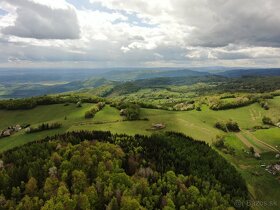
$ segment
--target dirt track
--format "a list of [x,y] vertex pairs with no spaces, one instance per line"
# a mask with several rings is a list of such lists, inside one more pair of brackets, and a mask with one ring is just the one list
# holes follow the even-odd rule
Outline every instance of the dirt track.
[[244,131],[244,133],[245,133],[251,137],[252,139],[258,143],[262,144],[264,146],[269,150],[276,152],[280,152],[280,151],[271,145],[265,142],[260,140],[251,133],[248,131]]
[[261,153],[260,149],[256,147],[252,144],[243,136],[241,132],[235,134],[248,148],[253,147],[255,152],[260,153]]

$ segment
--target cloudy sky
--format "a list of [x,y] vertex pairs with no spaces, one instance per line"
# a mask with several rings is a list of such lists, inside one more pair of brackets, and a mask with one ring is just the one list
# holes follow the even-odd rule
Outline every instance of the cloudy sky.
[[280,67],[280,0],[0,0],[0,67],[114,67],[141,66],[145,67],[208,66],[237,66]]

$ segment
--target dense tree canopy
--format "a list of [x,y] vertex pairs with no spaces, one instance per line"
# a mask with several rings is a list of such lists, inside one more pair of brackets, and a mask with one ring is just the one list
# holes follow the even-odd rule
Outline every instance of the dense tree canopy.
[[204,142],[196,141],[181,134],[169,132],[169,133],[153,135],[149,137],[140,135],[133,136],[121,135],[113,135],[109,132],[90,132],[82,131],[64,134],[33,143],[3,153],[0,158],[3,162],[0,172],[0,208],[5,209],[83,209],[119,209],[123,210],[146,209],[226,209],[234,204],[235,200],[248,200],[248,192],[244,181],[234,168]]

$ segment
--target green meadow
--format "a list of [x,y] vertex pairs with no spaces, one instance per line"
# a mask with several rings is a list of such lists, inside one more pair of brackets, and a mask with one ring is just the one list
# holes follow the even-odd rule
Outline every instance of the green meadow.
[[[0,139],[0,152],[8,149],[39,138],[42,138],[48,135],[67,131],[80,130],[108,130],[114,133],[120,133],[135,134],[139,133],[148,135],[156,131],[151,130],[153,124],[158,123],[163,123],[167,127],[161,131],[174,131],[181,132],[196,139],[205,141],[211,144],[217,135],[224,135],[225,133],[215,128],[214,125],[217,121],[225,121],[231,119],[237,122],[241,128],[245,130],[257,125],[262,125],[262,116],[275,116],[275,110],[280,110],[280,97],[277,97],[270,102],[272,109],[266,110],[262,109],[259,104],[256,103],[248,106],[235,109],[215,111],[209,109],[206,105],[202,106],[202,111],[169,111],[157,109],[151,109],[141,108],[141,119],[145,118],[149,120],[124,121],[119,114],[119,110],[108,105],[96,114],[93,119],[84,119],[84,113],[91,108],[92,104],[83,104],[82,108],[77,108],[75,104],[71,104],[67,107],[62,104],[43,106],[39,106],[30,110],[18,110],[12,111],[0,110],[1,121],[0,122],[0,130],[9,126],[19,124],[30,124],[34,126],[44,122],[61,122],[63,128],[51,131],[46,131],[34,134],[26,134],[22,131],[9,137]],[[265,130],[259,130],[253,133],[258,138],[270,144],[277,146],[279,137],[279,128],[272,128]]]
[[62,133],[67,131],[70,126],[74,123],[84,120],[84,114],[93,104],[83,104],[82,108],[77,108],[75,104],[69,104],[69,106],[65,106],[62,104],[56,104],[58,105],[39,106],[33,109],[29,110],[18,110],[12,111],[0,110],[1,121],[0,122],[0,130],[17,124],[23,125],[30,124],[31,126],[35,126],[41,123],[52,122],[58,122],[62,123],[62,128],[53,130],[39,132],[39,133],[26,134],[23,130],[8,137],[0,139],[0,152],[19,146],[32,141],[39,140],[48,136],[54,135],[58,133]]
[[[270,148],[259,142],[259,140],[264,142],[275,148],[280,148],[280,128],[274,127],[267,129],[258,130],[253,132],[250,129],[258,125],[262,125],[262,116],[268,116],[275,120],[280,118],[280,97],[276,97],[269,101],[270,110],[264,110],[258,103],[243,107],[234,109],[215,111],[211,110],[205,105],[202,106],[202,111],[171,111],[141,108],[141,120],[131,121],[125,121],[116,108],[107,105],[91,119],[85,119],[84,115],[94,104],[84,104],[79,109],[74,103],[67,106],[63,104],[40,106],[30,110],[20,110],[12,111],[0,110],[1,121],[0,122],[0,130],[12,125],[21,124],[30,124],[34,126],[44,122],[58,122],[62,123],[62,127],[58,129],[29,134],[26,134],[23,130],[8,137],[0,139],[0,152],[19,146],[32,141],[39,140],[45,137],[69,131],[86,130],[108,130],[113,133],[140,134],[150,135],[154,132],[173,131],[181,132],[196,139],[212,144],[217,135],[224,135],[226,140],[226,144],[235,149],[235,154],[231,155],[218,151],[222,155],[233,164],[246,180],[251,197],[255,200],[261,200],[265,201],[278,200],[280,193],[280,188],[275,186],[279,185],[279,180],[274,176],[270,174],[261,167],[262,164],[267,165],[276,161],[274,153]],[[226,121],[230,119],[236,121],[242,130],[239,134],[256,149],[260,151],[262,157],[259,161],[246,153],[249,149],[242,139],[233,133],[225,133],[215,128],[214,125],[217,121]],[[167,127],[157,131],[151,131],[153,123],[162,123]],[[266,208],[253,208],[256,209],[280,209],[279,203],[277,206],[270,206]]]

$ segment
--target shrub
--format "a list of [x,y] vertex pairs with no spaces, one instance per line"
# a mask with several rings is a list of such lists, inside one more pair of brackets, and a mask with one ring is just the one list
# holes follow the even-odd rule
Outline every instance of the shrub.
[[95,117],[94,116],[93,112],[90,110],[85,112],[85,118],[87,119]]
[[223,137],[222,136],[218,136],[217,135],[216,140],[213,144],[216,148],[221,150],[223,152],[227,154],[229,154],[234,155],[235,153],[235,149],[231,147],[230,146],[225,144],[225,141]]
[[225,142],[224,138],[223,138],[219,136],[217,136],[216,141],[213,143],[215,147],[220,148],[226,147],[225,146]]
[[197,106],[196,109],[197,111],[201,111],[201,107]]
[[227,128],[225,124],[226,123],[220,122],[216,122],[215,125],[216,128],[221,130],[225,132],[228,132]]
[[225,132],[236,132],[240,131],[240,129],[238,123],[231,120],[228,120],[226,123],[222,122],[217,122],[215,123],[215,127]]
[[240,131],[240,129],[237,122],[235,122],[231,120],[229,120],[226,124],[226,126],[229,131],[236,132]]
[[260,105],[263,109],[268,110],[269,108],[268,103],[267,102],[263,100],[260,100],[258,101]]
[[263,124],[270,125],[274,125],[273,121],[271,120],[272,119],[266,116],[265,115],[262,119]]

